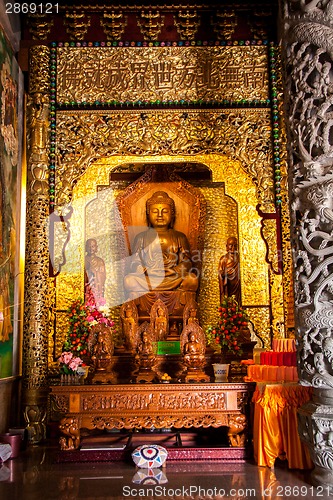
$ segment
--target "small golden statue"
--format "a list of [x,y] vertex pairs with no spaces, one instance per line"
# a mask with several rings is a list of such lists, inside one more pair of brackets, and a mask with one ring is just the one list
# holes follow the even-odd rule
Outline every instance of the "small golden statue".
[[186,304],[186,305],[184,309],[183,318],[183,325],[186,326],[189,324],[194,323],[192,322],[199,324],[198,311],[198,305],[195,301],[191,301]]
[[154,304],[151,310],[150,319],[150,323],[154,331],[154,335],[157,341],[162,341],[166,340],[168,333],[169,327],[168,322],[169,324],[168,317],[168,310],[162,300],[158,299]]
[[218,269],[219,284],[220,290],[220,303],[222,299],[225,295],[229,297],[234,296],[239,305],[241,305],[240,266],[238,248],[238,242],[236,237],[229,237],[226,244],[227,253],[220,258]]
[[139,327],[138,332],[137,354],[136,355],[135,360],[139,368],[139,370],[136,376],[136,382],[152,382],[157,375],[153,369],[156,359],[156,340],[153,329],[152,329],[150,324],[146,321]]
[[104,324],[99,324],[92,327],[92,332],[89,337],[88,342],[91,353],[91,360],[92,360],[95,372],[92,378],[92,383],[115,383],[115,374],[112,369],[114,362],[113,358],[114,346],[111,328]]
[[185,382],[205,382],[210,380],[209,376],[204,373],[204,366],[206,365],[205,350],[206,350],[205,346],[206,344],[205,335],[201,327],[195,322],[193,322],[184,327],[180,337],[181,351],[183,354],[184,363],[187,368],[187,374],[186,372]]
[[121,308],[120,314],[122,322],[123,333],[125,338],[125,346],[128,351],[134,353],[136,349],[136,342],[138,326],[138,315],[137,308],[134,302],[130,301],[123,304]]

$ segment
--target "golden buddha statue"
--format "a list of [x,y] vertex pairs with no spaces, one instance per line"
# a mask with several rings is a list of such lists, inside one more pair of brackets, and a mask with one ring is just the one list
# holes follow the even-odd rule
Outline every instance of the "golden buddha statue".
[[196,365],[198,360],[199,361],[204,359],[205,348],[199,341],[194,331],[189,333],[188,341],[184,344],[184,357],[185,363],[189,366]]
[[146,201],[146,212],[149,225],[148,229],[138,234],[134,241],[131,263],[128,274],[124,278],[124,286],[131,299],[151,291],[168,291],[179,290],[196,292],[198,285],[198,278],[192,265],[189,242],[185,234],[172,228],[175,216],[175,202],[165,191],[157,191]]
[[202,381],[209,381],[209,376],[205,374],[204,369],[206,362],[205,354],[206,348],[206,344],[205,335],[202,329],[197,322],[193,322],[184,327],[180,337],[181,350],[183,354],[184,363],[187,368],[187,371],[185,379],[186,382],[195,381],[199,382]]

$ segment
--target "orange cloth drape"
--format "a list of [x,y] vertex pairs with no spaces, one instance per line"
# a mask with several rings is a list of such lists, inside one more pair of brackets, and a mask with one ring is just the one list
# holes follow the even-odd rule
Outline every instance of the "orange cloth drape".
[[254,417],[253,434],[254,456],[256,463],[260,466],[273,466],[276,458],[287,458],[289,468],[306,469],[311,469],[313,466],[309,453],[306,446],[300,439],[298,434],[297,413],[297,409],[309,400],[311,397],[312,388],[303,386],[296,384],[272,384],[258,383],[252,399],[254,406]]
[[249,365],[247,369],[247,381],[264,382],[276,382],[280,383],[287,382],[298,382],[298,375],[296,366],[281,366],[259,365]]

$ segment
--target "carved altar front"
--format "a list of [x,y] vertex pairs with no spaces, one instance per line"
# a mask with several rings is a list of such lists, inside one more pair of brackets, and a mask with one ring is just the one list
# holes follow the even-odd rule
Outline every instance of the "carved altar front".
[[[51,386],[51,392],[52,406],[54,411],[63,416],[60,422],[60,429],[67,442],[61,436],[62,449],[77,449],[80,445],[80,429],[136,429],[187,428],[229,427],[230,441],[231,446],[239,446],[245,444],[247,423],[246,407],[254,388],[254,384],[248,383],[206,383],[202,384],[135,384],[88,386]],[[234,423],[237,416],[242,419],[243,425],[236,430]]]

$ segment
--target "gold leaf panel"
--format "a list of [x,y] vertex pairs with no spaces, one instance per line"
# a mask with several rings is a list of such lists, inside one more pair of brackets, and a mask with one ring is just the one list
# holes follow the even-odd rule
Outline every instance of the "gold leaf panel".
[[124,101],[189,100],[196,101],[201,99],[210,100],[265,100],[269,98],[268,64],[268,48],[263,46],[229,47],[115,47],[62,47],[57,49],[57,102],[91,102]]

